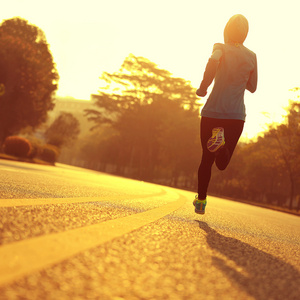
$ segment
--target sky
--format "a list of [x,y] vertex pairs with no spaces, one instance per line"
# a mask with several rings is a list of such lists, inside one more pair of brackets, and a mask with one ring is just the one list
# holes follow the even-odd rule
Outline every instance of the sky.
[[[240,12],[249,20],[249,33],[244,45],[256,53],[258,62],[258,90],[253,94],[246,92],[245,97],[247,116],[243,137],[252,138],[265,129],[267,123],[280,122],[290,99],[295,99],[295,93],[288,90],[300,86],[300,60],[299,56],[300,48],[299,0],[274,1],[270,0],[216,0],[212,1],[202,0],[92,0],[54,0],[50,1],[30,0],[1,0],[0,20],[3,20],[19,16],[36,25],[44,31],[60,77],[57,96],[68,96],[80,99],[90,99],[90,95],[97,92],[101,84],[99,78],[103,72],[113,73],[118,70],[126,57],[131,53],[137,56],[142,56],[156,63],[158,67],[170,71],[174,76],[184,78],[197,88],[200,82],[214,43],[223,42],[223,31],[229,17]],[[207,98],[202,98],[203,105]]]

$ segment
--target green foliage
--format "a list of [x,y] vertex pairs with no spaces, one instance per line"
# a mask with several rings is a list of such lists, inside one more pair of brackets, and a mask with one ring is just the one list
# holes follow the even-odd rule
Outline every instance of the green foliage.
[[28,158],[31,159],[32,159],[38,156],[39,154],[39,149],[40,149],[38,145],[34,144],[33,146],[32,144],[32,148],[29,154],[28,153]]
[[55,146],[59,148],[60,148],[64,145],[68,146],[69,145],[77,138],[80,131],[80,125],[78,120],[70,113],[62,112],[53,122],[50,126],[45,132],[45,136],[47,143]]
[[59,152],[58,148],[52,145],[47,144],[42,147],[41,152],[39,156],[42,160],[47,162],[53,164],[55,163],[59,154]]
[[[101,134],[86,141],[82,148],[83,155],[91,157],[107,165],[114,166],[115,173],[145,180],[159,181],[164,177],[168,177],[168,183],[175,185],[182,177],[186,178],[184,185],[194,185],[194,179],[200,145],[198,136],[199,118],[199,106],[195,93],[195,89],[184,79],[172,77],[170,72],[160,69],[152,62],[142,57],[130,56],[126,58],[119,71],[112,74],[104,73],[101,78],[108,84],[105,88],[100,90],[96,105],[100,110],[88,110],[87,114],[90,120],[94,121]],[[98,155],[90,153],[95,151]]]
[[52,97],[57,88],[58,74],[43,31],[34,25],[29,24],[26,20],[19,18],[15,18],[3,21],[0,27],[0,84],[4,85],[4,91],[0,97],[0,144],[6,136],[17,132],[28,125],[34,127],[38,126],[46,120],[48,111],[53,109],[54,105]]
[[136,57],[131,54],[124,61],[119,71],[112,74],[104,72],[101,78],[106,83],[106,87],[100,88],[99,95],[95,95],[97,102],[96,104],[102,111],[92,110],[86,110],[89,120],[93,121],[98,125],[106,123],[113,123],[127,110],[134,109],[139,106],[146,105],[159,101],[177,101],[181,107],[194,111],[198,111],[200,106],[194,89],[189,82],[181,78],[172,77],[170,72],[158,68],[156,64],[143,57]]
[[16,136],[10,136],[5,139],[3,146],[3,150],[6,154],[18,157],[24,158],[28,157],[32,149],[31,144],[28,140],[22,137]]
[[41,153],[43,146],[43,142],[37,138],[32,136],[30,136],[26,138],[30,141],[32,148],[28,156],[29,159],[33,159],[39,157],[39,156]]
[[[272,124],[262,137],[258,138],[257,141],[246,144],[239,144],[235,152],[231,162],[226,171],[222,172],[213,172],[210,188],[210,192],[216,194],[240,199],[244,199],[279,206],[283,206],[292,209],[296,204],[296,200],[300,195],[300,159],[299,155],[300,151],[300,102],[293,101],[287,109],[286,121],[281,124]],[[300,202],[298,199],[298,211],[300,208]]]
[[290,102],[290,105],[287,110],[287,114],[286,118],[285,123],[275,126],[271,127],[266,135],[265,134],[266,138],[273,139],[277,142],[277,147],[279,151],[281,158],[283,162],[283,168],[286,170],[290,185],[289,190],[289,195],[290,201],[289,206],[291,209],[293,200],[295,195],[297,183],[300,183],[300,170],[299,165],[300,161],[299,157],[300,149],[300,102]]

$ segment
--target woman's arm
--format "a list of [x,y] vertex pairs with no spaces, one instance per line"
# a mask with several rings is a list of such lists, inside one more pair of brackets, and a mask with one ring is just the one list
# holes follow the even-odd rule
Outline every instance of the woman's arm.
[[215,77],[219,62],[222,56],[222,51],[219,49],[215,49],[217,50],[214,50],[206,66],[205,73],[204,71],[203,79],[201,83],[199,88],[197,89],[196,94],[201,97],[205,97],[207,93],[207,89],[210,85]]
[[256,91],[257,85],[257,77],[258,79],[257,70],[257,60],[255,55],[255,65],[253,71],[251,73],[247,83],[246,88],[248,90],[252,93],[254,93]]

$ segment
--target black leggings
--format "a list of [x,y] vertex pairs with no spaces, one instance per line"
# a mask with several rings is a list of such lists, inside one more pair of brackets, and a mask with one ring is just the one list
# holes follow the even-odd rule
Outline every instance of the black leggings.
[[[211,169],[214,162],[216,162],[216,166],[221,170],[225,170],[229,163],[235,148],[243,130],[244,124],[244,120],[222,119],[216,119],[212,118],[202,117],[200,125],[200,135],[202,147],[203,152],[201,162],[198,171],[198,199],[205,199],[207,195],[207,191],[209,184],[211,176]],[[211,153],[207,148],[207,143],[208,139],[212,136],[212,129],[216,127],[224,127],[225,142],[225,146],[216,153]]]

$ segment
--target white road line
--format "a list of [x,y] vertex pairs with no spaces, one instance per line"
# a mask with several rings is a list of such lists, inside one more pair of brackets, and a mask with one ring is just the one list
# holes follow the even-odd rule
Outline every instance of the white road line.
[[117,219],[67,231],[61,233],[46,235],[17,242],[0,247],[0,255],[1,259],[0,268],[0,286],[11,282],[21,277],[31,273],[48,267],[71,257],[81,252],[95,247],[139,228],[157,220],[167,215],[180,208],[186,202],[186,198],[182,196],[178,197],[177,193],[169,189],[165,197],[178,200],[169,203],[157,208],[140,213]]
[[92,202],[107,201],[112,200],[117,198],[115,197],[79,197],[75,198],[51,198],[23,199],[0,199],[0,207],[10,207],[25,206],[46,205],[55,204],[59,204],[87,202]]
[[[24,199],[0,199],[0,208],[8,207],[27,206],[47,205],[58,204],[67,204],[78,203],[95,202],[112,201],[120,199],[118,196],[104,196],[102,197],[87,197],[65,198],[40,198],[32,199],[28,198]],[[121,200],[134,199],[139,199],[151,197],[162,196],[167,193],[163,189],[160,193],[141,195],[140,196],[134,195],[125,195]]]

